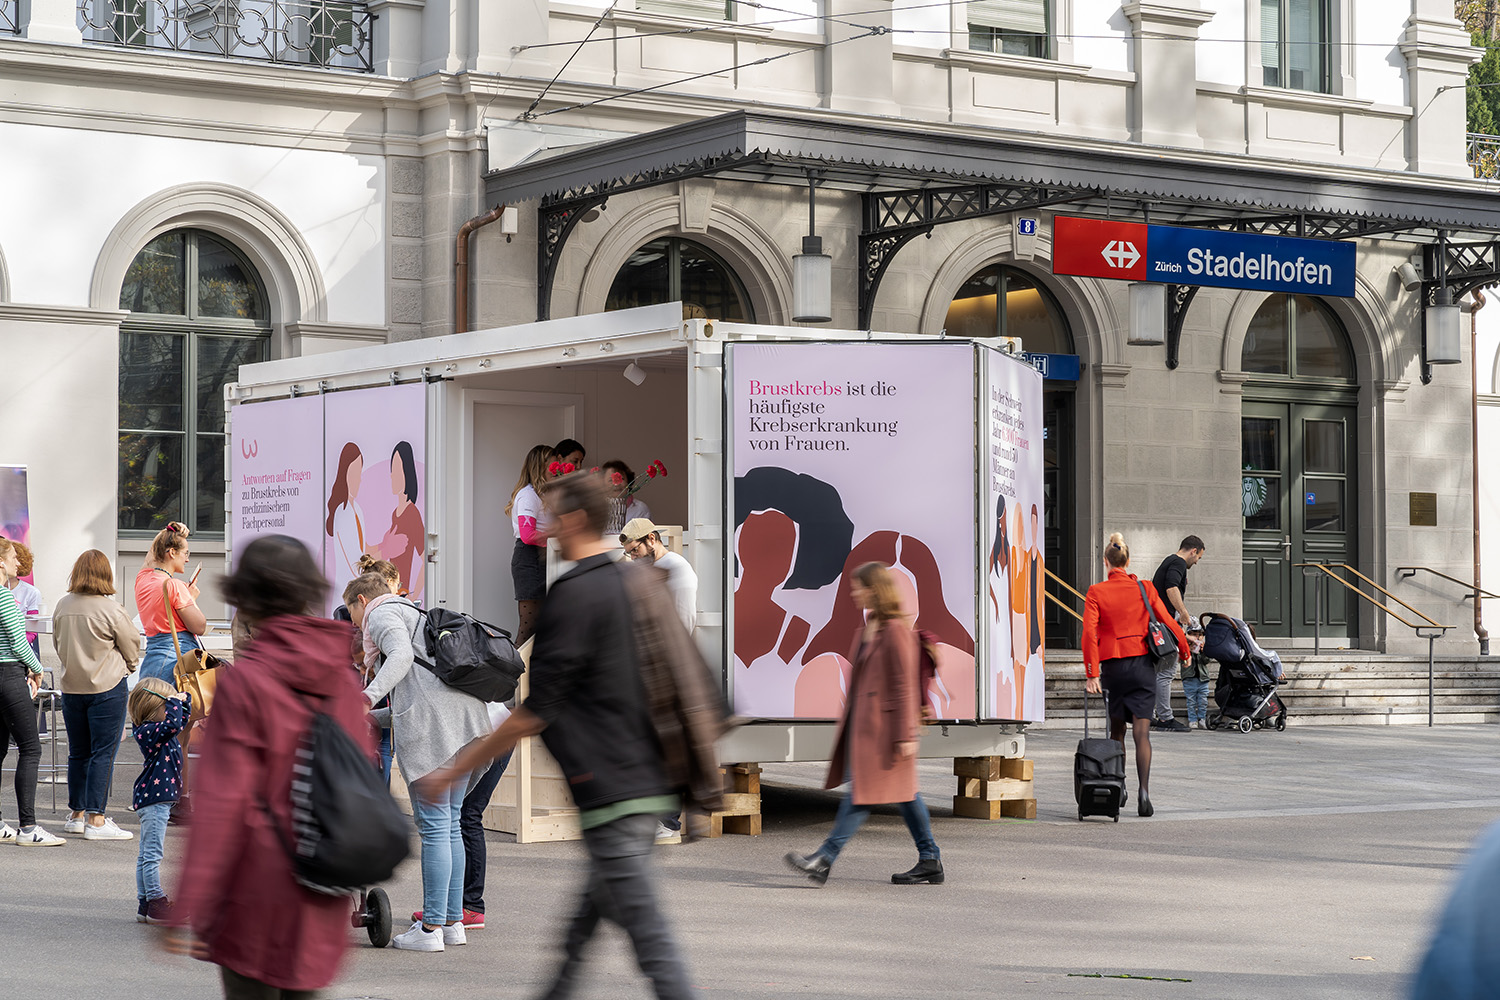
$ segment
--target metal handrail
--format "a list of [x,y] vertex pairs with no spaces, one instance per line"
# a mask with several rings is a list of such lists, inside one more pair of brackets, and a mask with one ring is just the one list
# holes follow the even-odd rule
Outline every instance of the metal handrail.
[[1074,588],[1051,570],[1043,567],[1044,572],[1046,576],[1057,582],[1060,586],[1079,599],[1086,601],[1086,596]]
[[1083,616],[1076,611],[1073,607],[1065,603],[1059,598],[1048,591],[1043,590],[1045,597],[1071,615],[1082,624]]
[[[1070,605],[1065,603],[1058,597],[1054,595],[1044,587],[1043,591],[1046,597],[1059,607],[1066,611],[1082,624],[1084,618]],[[1086,601],[1086,597],[1049,569],[1044,566],[1043,572],[1061,587],[1081,600]]]
[[1405,579],[1415,576],[1417,572],[1423,571],[1460,585],[1471,592],[1462,599],[1468,599],[1476,594],[1500,600],[1500,595],[1483,589],[1476,585],[1461,579],[1435,570],[1427,566],[1412,566],[1410,567],[1398,567],[1394,570],[1400,578]]
[[[1360,597],[1414,630],[1416,637],[1427,639],[1429,644],[1428,663],[1429,697],[1429,727],[1434,725],[1434,673],[1435,641],[1454,626],[1442,625],[1386,590],[1374,581],[1346,563],[1300,563],[1292,565],[1302,569],[1305,578],[1312,571],[1322,575],[1314,575],[1314,609],[1315,613],[1314,654],[1320,653],[1321,614],[1322,594],[1319,585],[1326,578],[1336,581]],[[1413,623],[1333,572],[1333,568],[1345,569],[1424,620],[1427,624]]]

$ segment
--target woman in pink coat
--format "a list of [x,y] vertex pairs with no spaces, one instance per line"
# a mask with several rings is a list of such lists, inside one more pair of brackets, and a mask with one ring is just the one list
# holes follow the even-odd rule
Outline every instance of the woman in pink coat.
[[222,588],[224,597],[252,627],[253,639],[220,678],[202,752],[194,771],[195,801],[200,803],[190,827],[177,917],[191,928],[192,940],[173,945],[220,966],[225,998],[267,1000],[309,995],[333,982],[349,947],[349,899],[312,893],[296,882],[288,855],[293,834],[290,789],[297,750],[315,711],[329,714],[369,754],[375,743],[366,715],[367,704],[350,663],[348,624],[319,618],[328,585],[305,546],[288,536],[264,536],[249,543]]
[[913,869],[890,876],[893,884],[943,883],[944,874],[927,809],[918,791],[917,758],[921,695],[918,689],[920,642],[900,609],[900,598],[887,565],[873,561],[857,568],[851,580],[851,598],[868,616],[855,638],[849,657],[852,666],[844,714],[838,732],[825,787],[834,788],[848,780],[850,788],[840,804],[832,832],[812,855],[786,854],[786,863],[822,886],[843,847],[868,818],[872,805],[897,802],[920,855]]

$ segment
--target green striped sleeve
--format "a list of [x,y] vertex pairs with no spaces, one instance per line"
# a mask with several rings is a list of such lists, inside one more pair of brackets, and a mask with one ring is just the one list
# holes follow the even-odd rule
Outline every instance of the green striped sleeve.
[[9,660],[21,663],[31,673],[40,674],[42,667],[26,639],[25,617],[20,610],[11,591],[6,587],[0,585],[0,660]]

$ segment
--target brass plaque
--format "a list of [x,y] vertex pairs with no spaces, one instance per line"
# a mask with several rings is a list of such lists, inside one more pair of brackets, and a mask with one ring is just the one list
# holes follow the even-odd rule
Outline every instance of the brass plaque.
[[1409,525],[1414,526],[1437,526],[1437,509],[1436,494],[1429,492],[1410,492],[1409,497]]

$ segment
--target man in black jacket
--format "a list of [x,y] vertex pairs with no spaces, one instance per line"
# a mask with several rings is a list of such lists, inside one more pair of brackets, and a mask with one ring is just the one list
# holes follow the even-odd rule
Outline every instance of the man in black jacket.
[[[1166,557],[1155,572],[1152,582],[1161,599],[1185,629],[1193,622],[1185,606],[1185,595],[1188,571],[1200,561],[1206,550],[1203,540],[1194,534],[1183,539],[1177,552]],[[1176,658],[1169,658],[1158,663],[1156,681],[1157,699],[1154,717],[1151,724],[1153,729],[1174,732],[1188,732],[1190,727],[1175,719],[1171,704],[1171,682],[1178,672]]]
[[539,617],[530,664],[530,691],[525,701],[491,736],[460,753],[454,764],[419,782],[419,793],[429,794],[511,748],[522,737],[539,734],[569,780],[592,864],[588,882],[564,943],[564,962],[545,998],[557,1000],[573,996],[582,970],[583,952],[602,916],[618,924],[632,939],[639,967],[651,980],[660,1000],[684,1000],[690,995],[685,966],[658,904],[650,864],[658,817],[680,809],[653,724],[639,668],[632,607],[623,576],[626,568],[612,560],[602,534],[608,518],[607,492],[596,476],[580,474],[557,481],[546,491],[562,556],[576,565],[552,585]]

